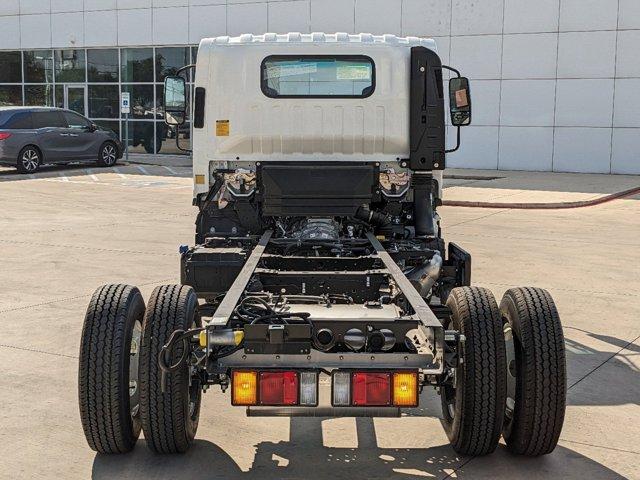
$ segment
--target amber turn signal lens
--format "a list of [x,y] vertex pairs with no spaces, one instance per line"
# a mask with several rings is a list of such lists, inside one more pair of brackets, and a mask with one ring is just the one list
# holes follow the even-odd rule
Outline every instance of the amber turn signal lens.
[[393,375],[393,405],[400,407],[414,407],[418,405],[418,390],[417,373],[413,372],[395,372]]
[[257,373],[254,371],[234,371],[232,378],[232,405],[244,405],[248,406],[257,404]]

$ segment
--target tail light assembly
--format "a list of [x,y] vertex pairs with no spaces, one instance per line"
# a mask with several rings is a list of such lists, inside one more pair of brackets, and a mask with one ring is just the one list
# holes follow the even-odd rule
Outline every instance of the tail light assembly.
[[335,371],[332,376],[332,406],[347,406],[360,407],[373,406],[382,407],[386,406],[393,407],[417,407],[419,390],[417,371],[374,372],[370,371]]
[[295,371],[275,370],[269,371],[235,370],[232,374],[232,405],[239,406],[317,406],[318,400],[318,374],[314,371]]
[[0,132],[0,141],[5,140],[11,137],[11,134],[7,132]]

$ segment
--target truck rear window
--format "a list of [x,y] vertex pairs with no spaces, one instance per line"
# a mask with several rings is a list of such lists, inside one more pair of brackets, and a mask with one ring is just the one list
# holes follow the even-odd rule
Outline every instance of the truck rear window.
[[261,73],[261,87],[264,94],[272,98],[364,98],[370,96],[375,88],[375,66],[373,60],[366,56],[344,56],[340,55],[332,56],[279,55],[266,57],[262,62]]

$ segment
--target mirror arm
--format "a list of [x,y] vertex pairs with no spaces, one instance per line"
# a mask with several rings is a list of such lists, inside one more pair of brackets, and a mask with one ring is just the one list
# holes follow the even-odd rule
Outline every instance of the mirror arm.
[[461,144],[461,137],[460,126],[457,126],[457,139],[455,148],[451,149],[445,150],[445,153],[452,153],[458,150]]
[[445,65],[441,65],[441,68],[448,70],[456,74],[456,75],[459,79],[461,76],[460,71],[452,67]]

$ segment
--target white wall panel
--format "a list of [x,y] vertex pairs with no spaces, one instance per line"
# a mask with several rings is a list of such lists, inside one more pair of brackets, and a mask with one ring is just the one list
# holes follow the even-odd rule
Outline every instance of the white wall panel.
[[599,31],[593,32],[560,33],[558,51],[558,78],[613,78],[615,66],[616,31]]
[[15,15],[10,16],[0,16],[0,45],[2,45],[4,49],[15,49],[20,48],[20,17]]
[[307,34],[310,30],[310,6],[308,0],[294,0],[296,1],[278,2],[273,2],[268,4],[268,32],[285,33],[297,31]]
[[554,126],[555,89],[556,80],[503,80],[502,85],[500,111],[500,124],[507,126]]
[[114,10],[108,10],[104,11],[85,11],[84,18],[85,45],[89,47],[94,46],[110,46],[117,45],[117,12]]
[[473,117],[472,121],[473,125],[484,126],[495,126],[499,125],[500,115],[500,89],[501,85],[499,80],[475,80],[471,87],[471,95],[474,109],[472,113]]
[[20,15],[20,28],[21,48],[47,48],[51,47],[51,16],[48,14],[41,14],[37,15]]
[[619,0],[619,20],[618,29],[640,29],[640,1],[636,0]]
[[612,140],[611,173],[622,174],[640,174],[640,128],[633,129],[631,128],[614,128]]
[[311,24],[310,29],[314,32],[353,32],[355,28],[355,0],[311,0],[310,9],[311,15],[310,22]]
[[402,35],[409,36],[426,36],[431,37],[449,35],[451,23],[451,0],[403,0],[402,5]]
[[502,79],[520,79],[555,78],[557,63],[557,47],[558,35],[552,33],[503,35],[502,74]]
[[152,8],[152,0],[117,0],[117,9],[131,9],[148,8]]
[[224,5],[206,5],[202,6],[193,6],[190,8],[189,29],[190,43],[198,44],[202,38],[217,36],[226,35],[226,29],[227,15],[226,11],[227,7]]
[[25,14],[31,14],[50,13],[51,9],[51,0],[20,0],[20,13],[24,15]]
[[[640,77],[640,30],[630,30],[628,31],[622,31],[618,32],[618,36],[616,60],[616,77]],[[640,0],[637,1],[640,5]]]
[[243,33],[252,33],[257,34],[267,32],[267,3],[247,4],[232,4],[230,3],[227,10],[227,27],[229,35],[239,35]]
[[499,79],[501,74],[502,36],[496,35],[489,35],[485,36],[469,36],[451,37],[451,64],[462,71],[471,79]]
[[153,19],[153,44],[159,45],[166,44],[186,44],[189,40],[189,11],[188,7],[176,7],[174,8],[154,8],[152,13]]
[[556,126],[577,126],[600,127],[610,127],[612,124],[614,80],[595,79],[563,80],[559,79],[557,83],[556,100],[556,111],[555,122]]
[[84,11],[107,10],[117,10],[117,0],[84,0]]
[[[482,126],[468,126],[463,129],[462,136],[462,141],[460,149],[454,154],[449,155],[447,159],[447,166],[453,168],[497,169],[498,161],[498,127]],[[455,143],[456,127],[448,127],[447,132],[448,145],[453,146]]]
[[503,32],[503,20],[504,0],[478,0],[471,2],[468,0],[453,0],[452,7],[452,12],[451,35],[458,35],[498,34]]
[[362,32],[377,34],[381,34],[401,31],[401,0],[356,0],[355,17],[355,31]]
[[146,9],[118,10],[118,39],[119,45],[152,45],[152,10],[148,8]]
[[563,172],[604,173],[610,173],[611,139],[612,132],[610,128],[557,128],[555,132],[554,149],[554,171]]
[[501,126],[499,134],[499,169],[510,170],[550,171],[552,167],[553,145],[553,135],[554,129],[550,127],[511,127]]
[[51,13],[76,12],[82,12],[84,9],[84,5],[83,0],[51,0]]
[[561,0],[559,31],[611,30],[616,30],[618,11],[618,0]]
[[640,127],[640,78],[634,79],[619,79],[615,81],[615,93],[614,116],[613,127]]
[[84,46],[84,25],[83,12],[73,12],[71,13],[61,13],[51,15],[52,46],[55,48],[71,48]]
[[525,33],[554,32],[558,30],[558,22],[559,0],[505,0],[504,27],[504,33]]
[[19,0],[2,0],[0,3],[0,16],[5,15],[18,15],[20,12],[20,5]]

